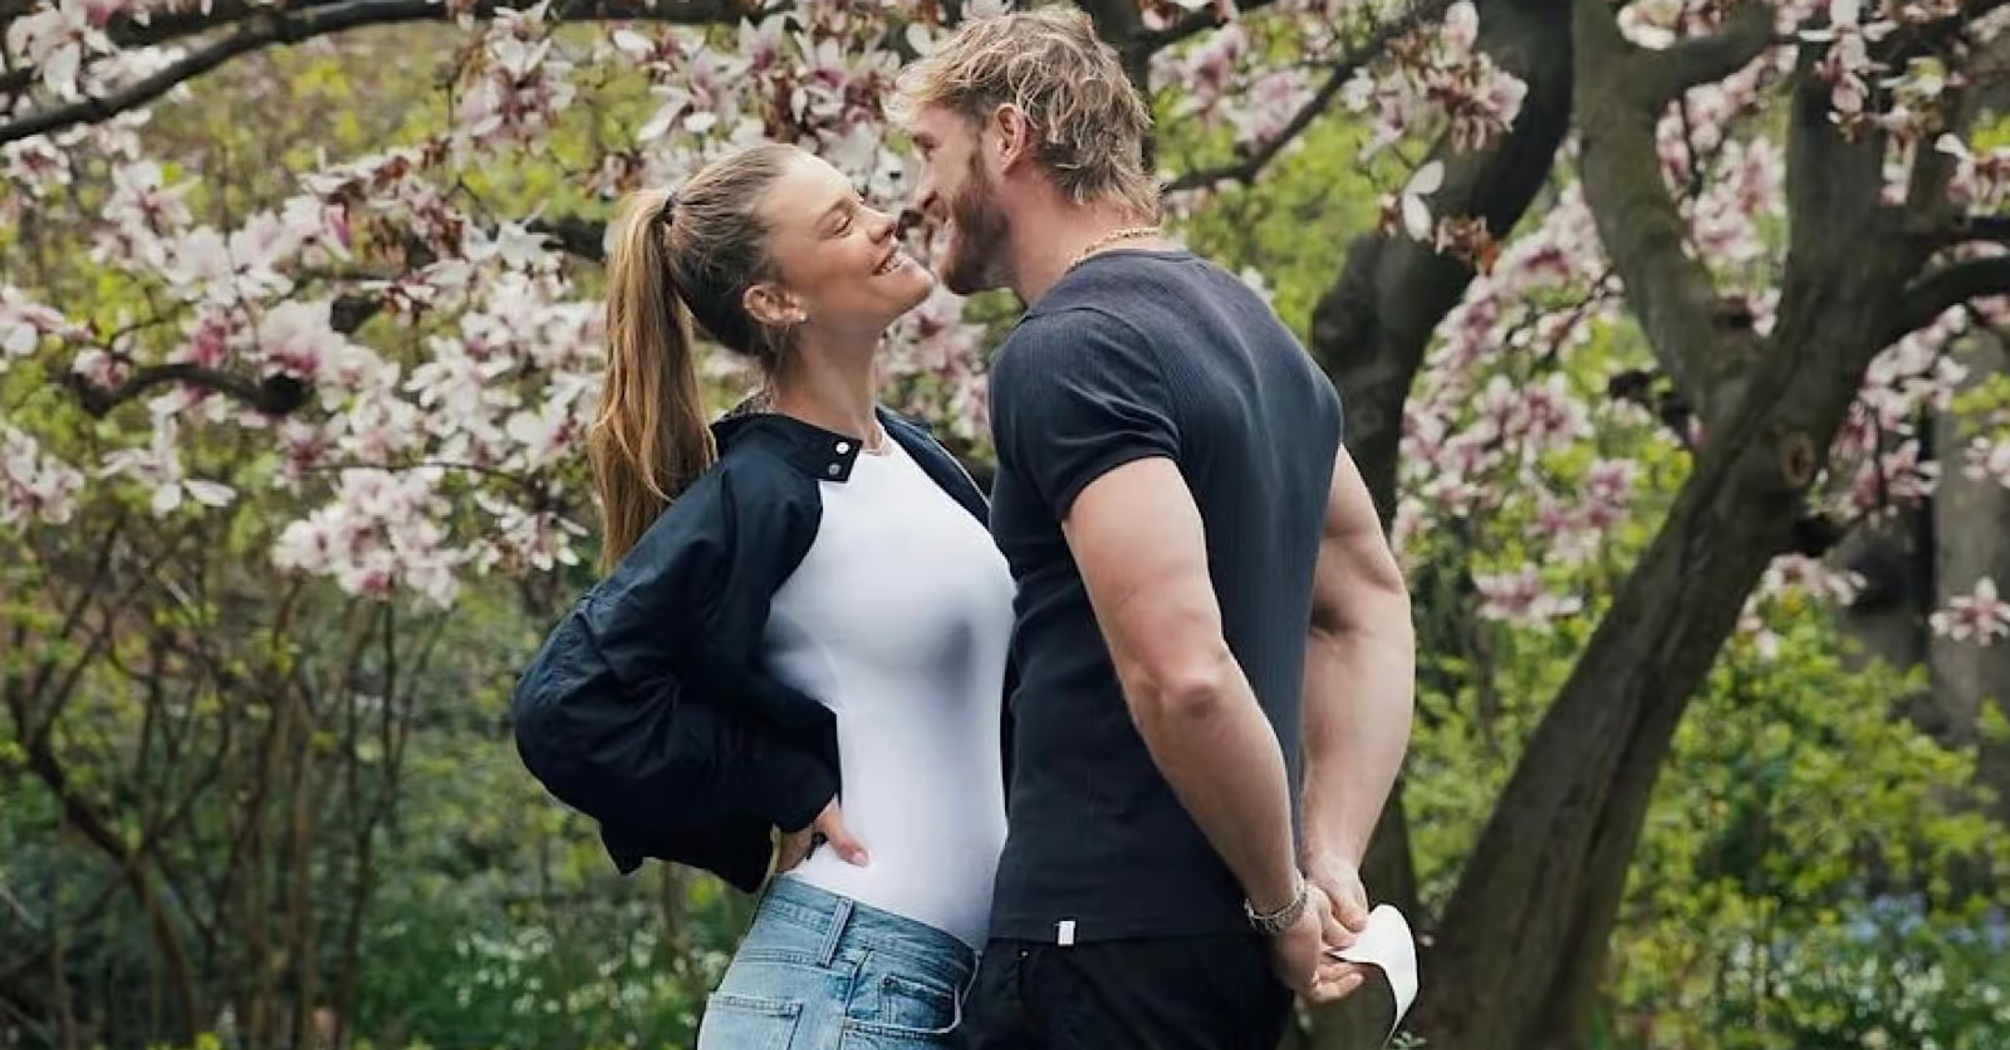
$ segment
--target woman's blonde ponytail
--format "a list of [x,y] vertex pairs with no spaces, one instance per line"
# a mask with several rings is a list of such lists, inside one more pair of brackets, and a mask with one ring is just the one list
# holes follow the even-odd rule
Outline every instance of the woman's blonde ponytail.
[[668,190],[647,190],[634,194],[619,215],[607,270],[606,320],[607,360],[599,411],[588,433],[587,446],[603,518],[602,570],[612,569],[675,498],[714,462],[717,452],[707,420],[696,367],[692,316],[678,295],[666,243],[675,214],[664,215]]

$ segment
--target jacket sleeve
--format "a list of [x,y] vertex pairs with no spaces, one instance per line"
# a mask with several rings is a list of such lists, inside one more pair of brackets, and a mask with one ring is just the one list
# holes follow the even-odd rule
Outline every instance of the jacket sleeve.
[[814,538],[821,510],[812,487],[807,497],[778,473],[721,464],[680,497],[645,533],[633,550],[560,621],[520,682],[513,704],[520,755],[555,796],[601,822],[605,834],[648,856],[684,853],[753,816],[789,831],[805,827],[837,792],[837,771],[818,755],[812,726],[777,723],[767,712],[822,709],[759,669],[758,650],[772,595],[800,561]]

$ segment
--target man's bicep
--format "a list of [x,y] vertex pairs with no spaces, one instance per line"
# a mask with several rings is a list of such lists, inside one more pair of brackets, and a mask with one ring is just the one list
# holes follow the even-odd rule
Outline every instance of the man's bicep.
[[1337,451],[1327,502],[1314,583],[1314,627],[1342,627],[1354,609],[1348,595],[1364,589],[1379,591],[1402,591],[1407,587],[1385,534],[1371,496],[1345,445]]
[[1210,655],[1221,639],[1219,611],[1210,582],[1204,530],[1199,511],[1175,462],[1164,456],[1136,458],[1104,473],[1084,487],[1063,522],[1064,531],[1119,674],[1128,689],[1162,685],[1181,668],[1183,660]]

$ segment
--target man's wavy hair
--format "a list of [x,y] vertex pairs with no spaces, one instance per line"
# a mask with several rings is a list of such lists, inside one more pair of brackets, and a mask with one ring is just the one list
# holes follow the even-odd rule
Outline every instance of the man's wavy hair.
[[937,104],[977,122],[987,121],[997,106],[1012,104],[1025,113],[1035,134],[1034,155],[1070,199],[1083,205],[1115,202],[1155,220],[1161,213],[1160,188],[1144,169],[1143,151],[1152,123],[1147,106],[1127,78],[1117,52],[1097,36],[1089,16],[1071,5],[1054,5],[967,22],[923,58],[909,65],[900,76],[894,104],[903,117]]

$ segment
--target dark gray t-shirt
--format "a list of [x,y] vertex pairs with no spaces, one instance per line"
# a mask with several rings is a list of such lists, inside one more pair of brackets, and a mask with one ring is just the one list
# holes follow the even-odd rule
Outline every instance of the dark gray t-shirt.
[[1248,931],[1239,885],[1160,774],[1135,726],[1061,524],[1077,496],[1102,473],[1142,457],[1166,457],[1177,463],[1199,508],[1226,639],[1280,740],[1291,780],[1296,825],[1303,674],[1314,566],[1343,419],[1334,387],[1262,300],[1233,275],[1185,251],[1116,251],[1093,257],[1055,285],[1008,337],[994,363],[990,397],[999,466],[993,493],[992,530],[1017,582],[1014,654],[1022,678],[1009,700],[1015,723],[1009,836],[996,882],[992,935],[1050,942],[1070,934],[1076,941]]

